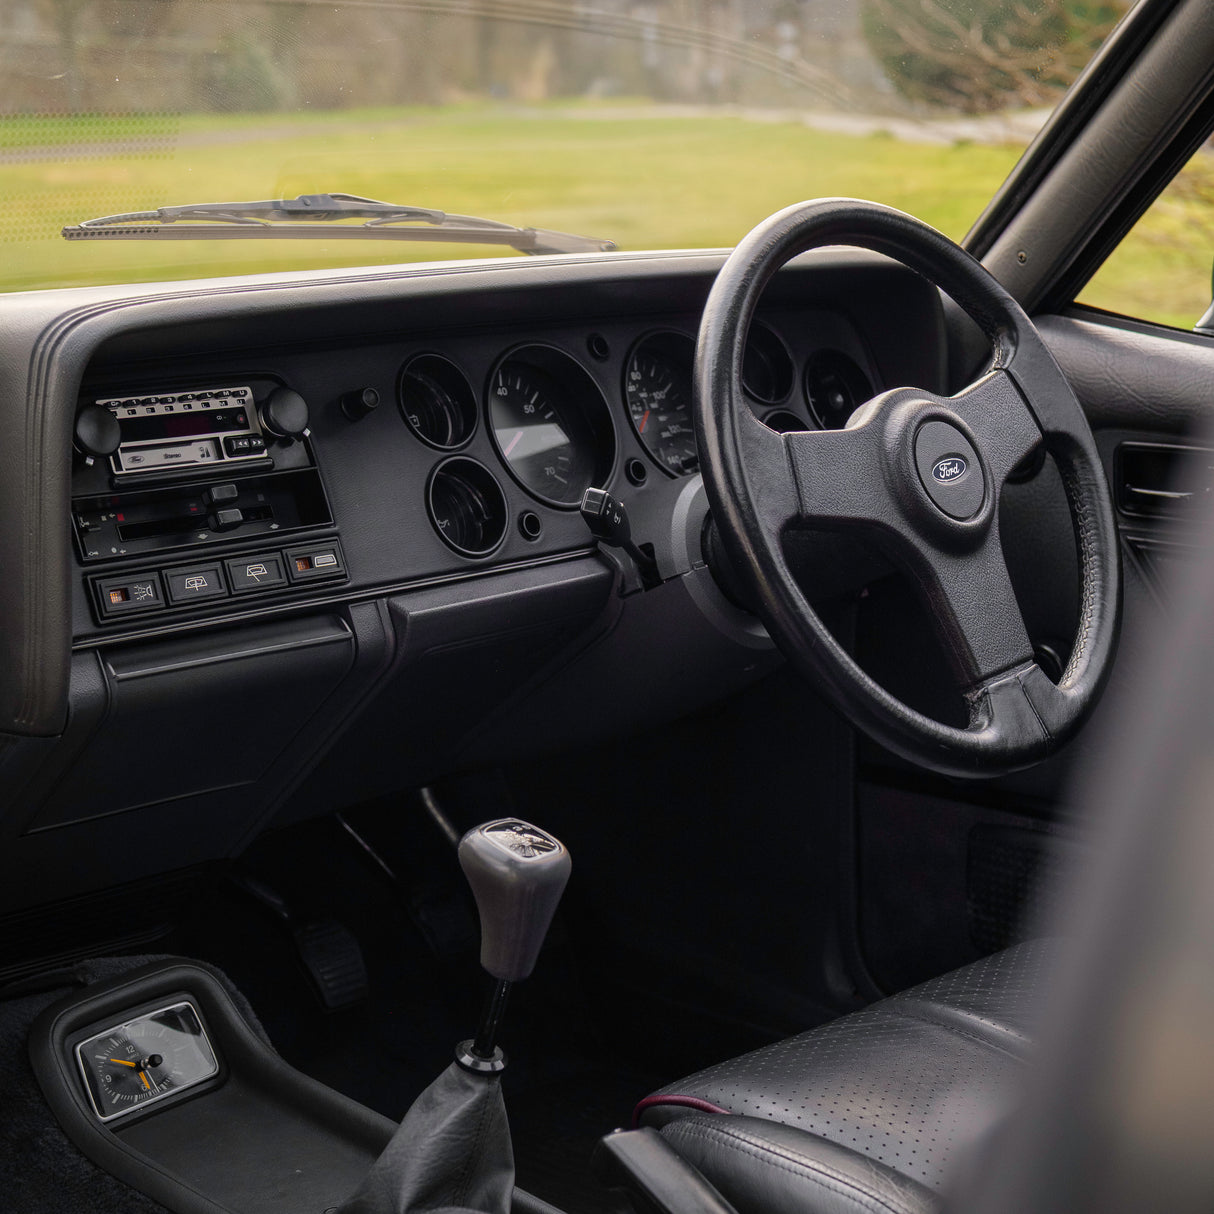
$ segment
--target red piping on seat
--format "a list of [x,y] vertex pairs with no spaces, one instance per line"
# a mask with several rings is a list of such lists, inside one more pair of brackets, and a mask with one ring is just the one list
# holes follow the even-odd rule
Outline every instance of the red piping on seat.
[[639,1125],[641,1117],[648,1108],[660,1105],[673,1105],[692,1109],[706,1113],[728,1115],[730,1111],[699,1098],[680,1095],[654,1095],[642,1099],[635,1107],[632,1120],[632,1128],[636,1129]]

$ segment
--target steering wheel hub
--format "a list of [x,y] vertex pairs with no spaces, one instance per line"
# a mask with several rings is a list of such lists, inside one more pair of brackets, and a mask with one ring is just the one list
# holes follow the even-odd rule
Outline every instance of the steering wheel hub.
[[941,420],[930,420],[919,427],[914,440],[914,461],[921,484],[935,506],[951,519],[963,521],[973,518],[981,510],[985,496],[985,480],[980,459],[972,444],[956,426]]

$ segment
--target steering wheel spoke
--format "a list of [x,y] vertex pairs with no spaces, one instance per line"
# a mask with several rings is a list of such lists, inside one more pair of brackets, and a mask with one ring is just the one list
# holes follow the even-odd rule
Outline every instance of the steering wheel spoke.
[[977,438],[996,485],[1001,487],[1010,472],[1025,461],[1042,441],[1042,434],[1032,412],[1008,370],[998,369],[990,372],[947,400],[956,415],[967,425]]
[[883,473],[880,436],[876,427],[864,424],[852,429],[792,432],[783,436],[796,484],[799,503],[799,520],[803,523],[828,527],[885,522],[895,516],[895,507]]
[[966,694],[1002,673],[1028,663],[1032,658],[1032,649],[1004,559],[997,529],[990,531],[976,550],[962,553],[944,552],[917,543],[911,550],[908,569],[916,583],[948,657],[957,686]]
[[770,536],[778,536],[788,525],[796,522],[802,516],[798,488],[785,443],[786,436],[771,430],[748,409],[740,421],[740,447],[742,459],[747,467],[755,470],[761,489],[753,498],[754,519],[757,526]]

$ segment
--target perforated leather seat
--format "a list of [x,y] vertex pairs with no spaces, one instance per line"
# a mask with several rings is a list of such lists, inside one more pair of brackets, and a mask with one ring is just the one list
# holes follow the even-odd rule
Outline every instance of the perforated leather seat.
[[1009,1112],[1036,1029],[1036,1013],[1055,949],[1049,942],[1037,941],[1017,946],[790,1039],[709,1068],[642,1101],[641,1123],[657,1127],[680,1155],[699,1169],[742,1214],[839,1214],[856,1211],[925,1214],[938,1209],[949,1172]]

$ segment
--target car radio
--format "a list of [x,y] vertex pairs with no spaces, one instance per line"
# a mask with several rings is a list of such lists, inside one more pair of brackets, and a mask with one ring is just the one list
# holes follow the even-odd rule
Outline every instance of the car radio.
[[109,410],[117,421],[122,435],[118,449],[109,456],[113,475],[124,478],[177,468],[228,467],[266,459],[266,442],[250,386],[237,386],[164,394],[121,397],[96,400],[96,406]]

